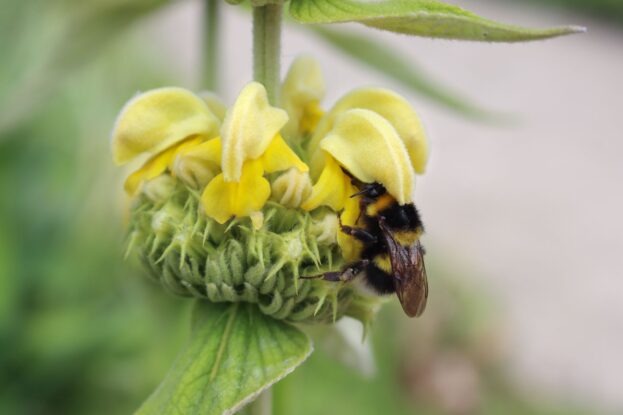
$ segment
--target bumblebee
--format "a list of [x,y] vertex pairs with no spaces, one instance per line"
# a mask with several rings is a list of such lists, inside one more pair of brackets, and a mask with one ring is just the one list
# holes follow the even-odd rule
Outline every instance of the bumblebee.
[[378,183],[366,184],[359,184],[360,191],[350,197],[360,196],[360,216],[357,222],[361,227],[344,226],[340,221],[340,230],[362,242],[363,248],[359,260],[349,264],[341,271],[324,273],[322,277],[329,281],[350,281],[361,274],[368,286],[378,293],[384,295],[396,293],[404,311],[410,317],[416,317],[421,315],[425,309],[428,295],[428,285],[424,259],[425,250],[420,242],[420,237],[423,232],[423,225],[416,207],[412,203],[401,205],[387,192],[384,186]]

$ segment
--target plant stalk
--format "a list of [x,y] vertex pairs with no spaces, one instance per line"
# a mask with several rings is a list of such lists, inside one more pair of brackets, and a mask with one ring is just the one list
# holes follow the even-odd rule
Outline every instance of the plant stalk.
[[217,93],[218,83],[218,64],[219,44],[218,40],[219,24],[219,3],[223,0],[204,0],[203,5],[202,56],[201,69],[202,67],[201,87]]
[[258,398],[250,404],[249,404],[247,413],[250,415],[272,415],[272,389],[267,389],[258,396]]
[[280,59],[281,37],[282,18],[283,4],[267,4],[269,5],[253,7],[253,51],[254,79],[264,85],[268,93],[268,98],[271,103],[275,105],[279,93],[280,77]]

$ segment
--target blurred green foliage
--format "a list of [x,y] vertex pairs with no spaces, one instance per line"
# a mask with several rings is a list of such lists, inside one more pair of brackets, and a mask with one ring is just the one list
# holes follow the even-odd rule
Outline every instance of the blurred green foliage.
[[[123,223],[117,181],[108,157],[108,131],[118,109],[137,89],[154,87],[166,82],[166,78],[156,72],[133,46],[118,44],[105,48],[101,31],[93,51],[74,51],[76,61],[45,60],[40,56],[59,48],[58,38],[49,36],[55,26],[62,27],[68,22],[60,11],[52,12],[50,7],[61,7],[61,2],[5,2],[3,6],[1,32],[3,61],[0,86],[3,117],[10,113],[13,104],[27,104],[22,109],[25,113],[0,134],[0,262],[0,414],[37,414],[130,413],[155,386],[185,335],[175,335],[185,327],[178,323],[184,310],[183,302],[164,296],[150,284],[135,276],[135,270],[122,262]],[[47,85],[45,90],[33,90],[25,85]],[[69,10],[76,11],[75,4],[64,1]],[[131,33],[126,32],[126,41],[135,44]],[[115,25],[107,36],[117,36]]]
[[586,13],[613,22],[620,24],[623,24],[623,1],[619,0],[531,0],[536,4],[541,5],[554,6]]
[[[160,0],[96,0],[86,1],[2,0],[0,19],[0,148],[0,383],[0,414],[124,414],[133,412],[162,379],[186,335],[188,301],[168,296],[140,275],[137,265],[122,260],[124,210],[118,177],[109,158],[108,133],[118,110],[135,91],[175,83],[175,78],[165,73],[167,57],[155,58],[146,46],[146,36],[136,31],[121,30],[165,2]],[[275,388],[276,408],[279,414],[355,413],[360,414],[441,413],[440,399],[427,399],[426,374],[432,369],[427,364],[451,352],[477,375],[477,402],[483,413],[552,414],[571,412],[544,408],[521,398],[506,381],[490,340],[489,309],[482,307],[482,298],[449,281],[442,272],[431,272],[433,292],[445,294],[433,300],[433,308],[421,324],[399,317],[395,304],[381,314],[373,335],[379,370],[378,377],[367,381],[321,352]]]
[[3,63],[0,67],[0,117],[0,134],[27,120],[77,70],[89,64],[99,56],[111,40],[115,39],[137,20],[173,0],[3,0],[0,4],[0,48]]
[[356,60],[360,64],[367,66],[398,82],[406,88],[431,100],[441,105],[446,109],[454,111],[458,114],[477,120],[490,122],[505,120],[505,116],[482,108],[460,95],[458,91],[449,88],[435,81],[433,77],[426,73],[414,63],[412,57],[405,57],[397,51],[378,41],[372,36],[366,36],[338,29],[333,29],[326,25],[308,26],[311,33],[346,55]]

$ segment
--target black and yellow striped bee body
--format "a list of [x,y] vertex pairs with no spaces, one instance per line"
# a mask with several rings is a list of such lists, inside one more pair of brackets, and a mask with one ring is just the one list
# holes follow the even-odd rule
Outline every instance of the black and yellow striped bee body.
[[411,317],[420,316],[425,308],[428,295],[428,286],[424,258],[425,251],[420,242],[420,238],[424,230],[418,210],[413,203],[401,205],[378,183],[360,185],[361,191],[355,195],[360,197],[360,207],[361,215],[357,222],[357,226],[344,226],[340,223],[341,231],[359,240],[363,246],[359,260],[346,266],[342,271],[324,274],[325,279],[335,281],[347,281],[361,275],[368,286],[381,295],[396,293],[406,314]]

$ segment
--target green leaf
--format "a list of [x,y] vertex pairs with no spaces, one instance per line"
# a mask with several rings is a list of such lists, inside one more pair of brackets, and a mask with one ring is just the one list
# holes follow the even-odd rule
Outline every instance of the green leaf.
[[542,39],[586,31],[582,27],[568,26],[539,30],[504,24],[489,20],[455,6],[446,4],[435,0],[389,0],[381,1],[333,0],[292,0],[289,10],[294,19],[301,23],[329,23],[358,22],[374,28],[405,34],[438,38],[499,42],[514,42]]
[[462,98],[448,88],[437,83],[397,52],[390,48],[372,39],[348,32],[335,30],[322,26],[313,26],[312,32],[334,47],[355,59],[401,83],[415,92],[419,93],[436,102],[466,116],[477,119],[494,119],[503,118],[504,116],[482,109]]
[[254,399],[263,391],[290,373],[310,355],[312,348],[310,338],[295,327],[263,315],[256,306],[244,303],[216,304],[201,302],[194,308],[191,338],[158,388],[138,410],[138,415],[189,415],[193,414],[210,415],[232,414]]

